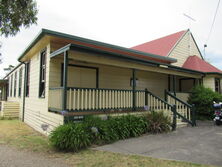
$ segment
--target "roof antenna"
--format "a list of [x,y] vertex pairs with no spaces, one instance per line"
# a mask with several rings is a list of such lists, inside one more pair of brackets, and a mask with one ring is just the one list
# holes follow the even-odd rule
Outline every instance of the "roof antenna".
[[204,44],[204,60],[206,57],[205,49],[207,46],[207,44]]
[[191,21],[194,21],[195,23],[196,20],[190,16],[184,13],[183,14],[184,16],[189,19],[189,29],[188,27],[189,33],[189,46],[188,44],[189,50],[189,56],[191,56],[191,34],[190,30],[191,26]]
[[184,16],[189,19],[189,25],[188,29],[192,28],[191,27],[191,21],[194,21],[195,23],[196,20],[190,16],[184,13],[183,14]]

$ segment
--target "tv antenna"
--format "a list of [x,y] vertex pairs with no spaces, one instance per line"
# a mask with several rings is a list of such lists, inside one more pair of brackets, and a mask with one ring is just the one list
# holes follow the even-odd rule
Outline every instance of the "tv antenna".
[[195,21],[193,22],[197,21],[192,17],[191,16],[184,13],[183,14],[187,19],[188,17],[189,23],[189,30],[191,26],[191,21]]
[[183,14],[187,19],[188,17],[189,23],[189,29],[188,27],[189,31],[188,34],[189,32],[189,46],[188,44],[189,50],[189,56],[191,56],[191,34],[190,30],[191,26],[191,21],[195,22],[196,20],[192,17],[191,16],[184,13]]

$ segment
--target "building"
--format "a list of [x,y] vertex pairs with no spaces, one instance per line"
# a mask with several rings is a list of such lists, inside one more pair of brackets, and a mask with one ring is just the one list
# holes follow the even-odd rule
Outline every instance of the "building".
[[[221,90],[220,81],[222,77],[222,72],[205,61],[204,60],[192,35],[189,30],[183,31],[140,45],[130,48],[126,48],[83,38],[49,30],[43,29],[19,57],[18,60],[21,63],[16,67],[0,81],[0,85],[3,91],[2,100],[19,104],[19,118],[38,131],[45,134],[49,134],[51,130],[69,120],[89,114],[106,114],[143,111],[148,110],[163,110],[171,116],[175,113],[182,119],[192,124],[192,107],[186,103],[189,93],[193,86],[200,84],[211,88],[215,91],[220,92]],[[176,104],[175,108],[172,106]]]

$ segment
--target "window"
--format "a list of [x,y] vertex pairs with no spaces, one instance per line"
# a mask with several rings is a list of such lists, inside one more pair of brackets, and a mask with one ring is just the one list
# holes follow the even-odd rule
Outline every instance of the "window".
[[45,77],[46,73],[46,50],[45,50],[41,52],[40,57],[40,74],[39,89],[39,97],[40,97],[44,98],[45,96],[45,83],[46,75]]
[[18,97],[21,97],[21,92],[22,80],[22,76],[23,68],[21,67],[19,71],[19,79],[18,92]]
[[14,97],[16,97],[16,93],[17,83],[17,71],[15,72],[14,81]]
[[29,97],[30,81],[30,60],[26,65],[26,97]]
[[220,79],[219,78],[215,78],[215,92],[221,93],[220,83]]
[[10,78],[11,83],[10,84],[10,97],[12,97],[12,92],[13,86],[12,88],[13,84],[13,73]]
[[10,85],[11,81],[10,83],[10,76],[8,79],[8,84],[7,95],[9,98],[10,94]]

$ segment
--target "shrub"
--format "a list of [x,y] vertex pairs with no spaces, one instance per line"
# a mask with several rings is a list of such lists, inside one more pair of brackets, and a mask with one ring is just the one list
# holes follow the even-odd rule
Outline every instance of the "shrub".
[[218,102],[222,101],[222,95],[221,95],[218,93],[213,91],[209,88],[206,88],[202,86],[197,86],[193,88],[191,93],[188,99],[188,103],[190,104],[194,104],[195,106],[196,111],[198,120],[199,119],[201,118],[206,119],[210,119],[213,117],[214,111],[212,105],[213,107],[213,101]]
[[77,151],[83,148],[85,148],[91,145],[90,138],[90,136],[86,129],[85,125],[81,123],[69,123],[60,126],[53,131],[50,136],[50,141],[52,145],[56,148],[60,150],[73,151]]
[[94,143],[98,144],[109,143],[116,141],[120,139],[126,139],[126,138],[138,136],[146,132],[147,123],[144,117],[142,116],[128,115],[124,115],[126,116],[120,116],[110,117],[106,120],[101,120],[101,118],[97,117],[90,116],[85,118],[84,123],[88,126],[88,130],[94,127],[98,129],[98,133],[93,133],[91,132],[92,139]]
[[169,130],[168,121],[167,117],[164,116],[163,113],[150,113],[152,114],[138,116],[134,115],[117,116],[113,117],[109,117],[105,120],[103,120],[99,117],[93,116],[87,116],[82,122],[78,123],[70,123],[60,126],[53,131],[50,136],[50,141],[53,146],[60,150],[71,151],[77,151],[81,149],[85,148],[93,144],[103,144],[110,143],[116,141],[120,139],[126,139],[126,138],[139,136],[149,131],[155,133],[164,132]]
[[[87,127],[88,131],[90,134],[92,143],[97,144],[101,144],[110,143],[118,140],[119,138],[115,131],[112,130],[114,129],[110,129],[110,127],[111,121],[109,119],[105,120],[103,120],[99,117],[95,116],[86,116],[83,122]],[[96,132],[91,129],[96,129],[97,132]]]
[[120,140],[121,139],[126,139],[126,138],[139,136],[142,134],[146,133],[147,121],[146,121],[144,116],[128,115],[124,116],[114,117],[110,118],[110,122],[114,122],[110,124],[110,128],[113,129],[118,135]]
[[154,112],[154,111],[150,113],[147,115],[148,127],[147,125],[148,131],[148,132],[153,133],[159,133],[166,132],[170,131],[171,123],[170,118],[164,115],[163,111],[158,112]]

